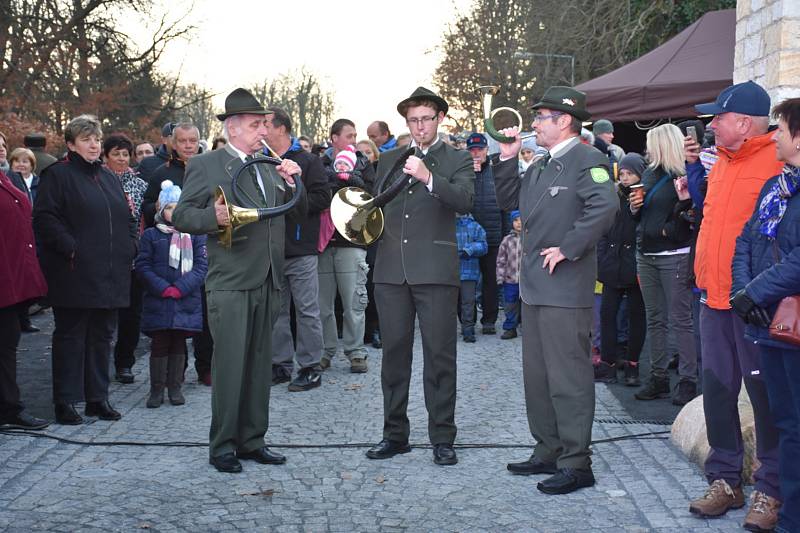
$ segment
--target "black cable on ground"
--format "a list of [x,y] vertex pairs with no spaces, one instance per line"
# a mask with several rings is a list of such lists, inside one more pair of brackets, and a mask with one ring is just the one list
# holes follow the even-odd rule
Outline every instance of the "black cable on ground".
[[[0,429],[0,434],[11,436],[24,436],[50,439],[66,444],[88,446],[128,446],[151,447],[207,447],[208,443],[178,441],[166,442],[118,441],[80,441],[39,432],[17,429]],[[300,449],[329,449],[370,448],[376,443],[346,443],[324,444],[290,444],[270,443],[269,446],[273,448]],[[665,440],[668,438],[658,436],[670,433],[670,431],[657,431],[592,440],[591,444],[602,444],[628,440]],[[456,443],[453,448],[466,449],[512,449],[521,448],[526,449],[531,448],[532,444],[473,443],[472,443]],[[432,445],[423,443],[415,444],[411,443],[412,448],[431,449]]]

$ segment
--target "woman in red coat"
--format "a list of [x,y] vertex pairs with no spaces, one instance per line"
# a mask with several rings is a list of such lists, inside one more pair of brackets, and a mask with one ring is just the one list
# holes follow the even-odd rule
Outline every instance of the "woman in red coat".
[[6,175],[0,172],[0,227],[4,229],[0,233],[0,428],[42,429],[48,425],[47,421],[26,414],[20,399],[20,393],[16,381],[16,353],[20,335],[19,306],[24,305],[30,300],[44,296],[47,292],[47,287],[37,259],[32,226],[32,208],[27,195],[15,187]]

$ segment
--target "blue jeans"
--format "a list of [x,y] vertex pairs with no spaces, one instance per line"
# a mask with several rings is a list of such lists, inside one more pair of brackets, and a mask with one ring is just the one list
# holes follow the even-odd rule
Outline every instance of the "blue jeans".
[[502,286],[503,288],[503,296],[505,316],[505,320],[502,327],[505,330],[513,330],[517,328],[519,321],[520,303],[519,288],[519,284],[513,283],[506,283],[504,282]]
[[769,399],[770,409],[779,434],[779,452],[778,469],[781,497],[783,504],[779,514],[778,531],[786,531],[793,532],[800,531],[800,462],[798,458],[800,454],[800,350],[782,349],[769,347],[761,345],[761,365]]

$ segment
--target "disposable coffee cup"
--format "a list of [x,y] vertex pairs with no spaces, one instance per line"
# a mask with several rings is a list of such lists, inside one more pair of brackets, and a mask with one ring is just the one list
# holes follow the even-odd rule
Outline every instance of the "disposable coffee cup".
[[636,198],[641,202],[644,198],[644,185],[640,183],[635,184],[629,187],[631,191],[631,193],[636,195]]

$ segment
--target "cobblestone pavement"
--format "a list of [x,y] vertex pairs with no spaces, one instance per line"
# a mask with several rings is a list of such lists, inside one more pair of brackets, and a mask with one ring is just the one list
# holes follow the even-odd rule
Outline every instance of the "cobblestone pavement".
[[[206,442],[210,418],[210,389],[198,384],[193,369],[187,371],[186,406],[145,409],[144,401],[148,388],[146,356],[139,360],[135,385],[111,384],[111,402],[124,416],[118,423],[95,420],[78,427],[52,425],[45,434],[96,444],[76,445],[43,438],[0,434],[0,530],[13,531],[314,531],[470,531],[613,532],[739,531],[745,510],[734,511],[721,520],[699,520],[688,515],[688,499],[701,495],[706,485],[700,471],[663,437],[598,443],[593,447],[597,486],[564,496],[546,496],[536,490],[537,477],[511,476],[504,464],[529,457],[532,440],[527,425],[522,390],[520,340],[502,341],[497,337],[479,336],[476,345],[459,344],[457,443],[483,446],[459,449],[459,465],[444,468],[433,464],[426,433],[427,418],[421,389],[421,344],[417,338],[410,406],[413,452],[385,461],[368,461],[360,444],[380,441],[382,421],[379,351],[370,348],[369,373],[350,375],[346,361],[341,355],[324,375],[323,386],[310,392],[289,393],[285,385],[273,388],[270,415],[269,445],[287,455],[289,461],[283,466],[264,466],[245,461],[242,475],[219,474],[207,463],[207,447],[135,446],[119,442]],[[622,406],[603,384],[597,386],[596,440],[668,429],[664,426],[632,423]],[[25,357],[37,357],[30,348],[33,336],[24,336]]]

